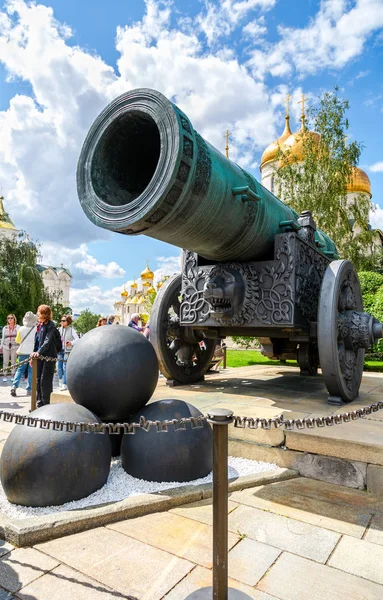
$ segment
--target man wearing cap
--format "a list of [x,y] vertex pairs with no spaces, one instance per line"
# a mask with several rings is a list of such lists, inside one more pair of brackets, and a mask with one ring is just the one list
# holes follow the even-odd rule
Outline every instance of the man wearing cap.
[[140,332],[144,331],[142,326],[141,328],[138,324],[140,318],[138,313],[133,313],[130,321],[128,325],[128,326],[133,328]]

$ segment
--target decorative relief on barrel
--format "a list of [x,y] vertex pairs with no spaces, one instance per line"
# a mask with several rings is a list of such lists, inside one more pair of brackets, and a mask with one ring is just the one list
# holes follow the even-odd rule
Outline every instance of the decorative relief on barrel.
[[192,135],[193,129],[190,122],[184,114],[175,106],[175,108],[179,116],[183,129],[189,133],[191,135]]
[[183,141],[183,154],[191,159],[193,159],[194,150],[193,146],[193,141],[189,138],[186,136],[184,136]]
[[195,131],[197,146],[197,160],[194,185],[192,193],[198,195],[205,195],[209,186],[211,177],[211,171],[212,167],[211,160],[206,143],[202,137]]
[[186,183],[190,171],[190,167],[186,162],[182,161],[181,160],[176,179],[182,183]]

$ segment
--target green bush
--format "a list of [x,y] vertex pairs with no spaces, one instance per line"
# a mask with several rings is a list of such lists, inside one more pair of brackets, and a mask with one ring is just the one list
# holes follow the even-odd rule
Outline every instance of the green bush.
[[363,271],[358,273],[359,280],[361,285],[363,297],[369,294],[375,294],[383,284],[383,276],[382,274],[370,271]]
[[[358,275],[361,285],[364,309],[367,313],[368,312],[381,321],[383,321],[383,275],[379,273],[368,271],[358,272]],[[383,338],[371,348],[372,354],[383,353]]]

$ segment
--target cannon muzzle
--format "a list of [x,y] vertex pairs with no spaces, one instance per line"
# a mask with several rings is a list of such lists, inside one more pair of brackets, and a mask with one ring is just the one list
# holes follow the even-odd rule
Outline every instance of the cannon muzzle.
[[[198,134],[185,114],[159,92],[149,89],[137,89],[122,95],[108,105],[92,125],[83,146],[78,165],[77,174],[78,195],[84,211],[93,223],[109,230],[129,235],[144,234],[195,252],[206,259],[214,261],[241,260],[253,260],[268,257],[272,252],[275,235],[284,231],[287,223],[296,222],[297,214],[267,190],[252,176],[220,153]],[[326,235],[316,232],[322,250],[336,255],[336,247]]]

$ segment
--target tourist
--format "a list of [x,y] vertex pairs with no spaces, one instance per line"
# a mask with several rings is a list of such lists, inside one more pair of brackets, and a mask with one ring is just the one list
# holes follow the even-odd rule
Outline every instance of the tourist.
[[137,331],[142,332],[144,328],[138,325],[140,317],[138,313],[133,313],[130,321],[128,325],[130,327],[137,330]]
[[98,327],[103,326],[107,324],[107,318],[105,317],[100,317],[98,320],[96,327]]
[[62,315],[60,322],[60,326],[58,329],[62,342],[62,351],[58,355],[58,369],[59,387],[61,391],[67,390],[66,373],[66,365],[69,355],[69,354],[77,340],[79,339],[77,333],[72,325],[72,319],[71,315]]
[[107,325],[113,325],[114,323],[115,318],[114,315],[110,315],[108,318],[107,323]]
[[[6,369],[10,360],[11,365],[15,365],[17,356],[17,350],[19,345],[16,341],[16,337],[19,329],[14,313],[7,316],[7,324],[3,327],[2,334],[1,343],[3,354],[3,381],[7,382],[7,373]],[[11,370],[11,375],[13,378],[15,371],[15,366]]]
[[226,344],[220,339],[217,339],[215,348],[214,353],[212,359],[212,363],[210,366],[209,371],[218,371],[221,364],[224,361],[225,351]]
[[150,337],[150,321],[148,321],[145,326],[144,329],[143,334],[148,340]]
[[[29,311],[25,313],[23,320],[23,326],[19,328],[16,338],[16,341],[19,345],[17,352],[19,364],[20,363],[27,360],[34,349],[34,342],[37,325],[37,317],[33,312]],[[23,364],[19,366],[12,381],[11,396],[16,397],[16,391],[27,368],[27,382],[26,391],[28,396],[31,392],[32,374],[32,368],[28,362],[27,365]]]
[[[50,307],[46,305],[39,305],[37,312],[38,324],[35,336],[34,351],[31,355],[31,358],[47,357],[56,358],[60,349],[57,340],[61,343],[55,324],[52,320],[52,312]],[[47,361],[39,359],[37,363],[37,408],[50,404],[50,397],[53,387],[53,378],[55,367],[55,361]]]

